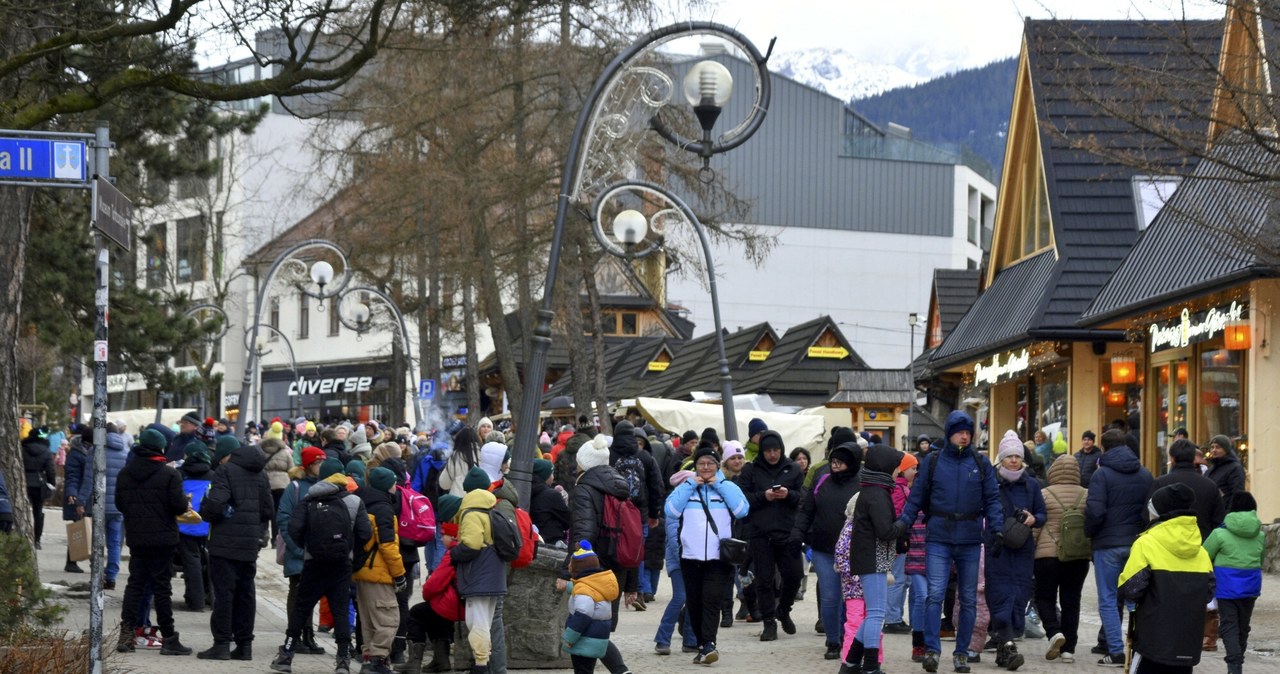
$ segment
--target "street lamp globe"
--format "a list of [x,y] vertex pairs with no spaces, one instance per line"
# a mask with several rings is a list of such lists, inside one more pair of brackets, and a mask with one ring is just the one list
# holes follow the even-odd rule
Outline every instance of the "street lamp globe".
[[322,289],[333,279],[334,274],[334,270],[331,264],[326,261],[321,260],[314,263],[310,270],[311,279]]
[[269,344],[268,338],[260,335],[256,340],[254,346],[257,354],[261,355],[267,352]]
[[636,245],[646,237],[648,229],[648,222],[644,215],[634,209],[626,209],[615,216],[612,228],[615,238],[627,246]]
[[695,64],[683,80],[683,89],[686,100],[691,105],[703,131],[708,134],[716,121],[724,105],[728,102],[733,90],[733,79],[728,69],[722,64],[716,61],[706,60]]
[[352,318],[357,324],[362,326],[369,320],[371,308],[366,304],[362,302],[356,302],[352,308]]

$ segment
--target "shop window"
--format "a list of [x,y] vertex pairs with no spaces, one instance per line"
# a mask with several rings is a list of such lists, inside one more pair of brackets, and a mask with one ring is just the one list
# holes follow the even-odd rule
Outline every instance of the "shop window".
[[1156,403],[1155,450],[1158,454],[1154,462],[1157,472],[1162,473],[1167,470],[1167,448],[1172,441],[1176,429],[1188,427],[1188,386],[1190,367],[1189,361],[1184,359],[1159,364],[1151,371],[1155,381]]
[[1039,405],[1037,409],[1038,416],[1036,426],[1031,430],[1044,430],[1052,439],[1065,432],[1068,421],[1067,414],[1069,404],[1067,374],[1066,369],[1060,368],[1044,372],[1038,379],[1039,387]]
[[1243,434],[1244,426],[1242,401],[1244,393],[1244,351],[1218,349],[1203,351],[1200,356],[1199,389],[1200,407],[1200,425],[1197,433],[1203,440],[1218,435],[1225,435],[1230,438],[1238,438]]

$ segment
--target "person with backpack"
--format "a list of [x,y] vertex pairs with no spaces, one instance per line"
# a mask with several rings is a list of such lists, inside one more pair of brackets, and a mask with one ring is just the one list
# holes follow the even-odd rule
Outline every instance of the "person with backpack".
[[[293,486],[287,489],[282,506],[290,508],[287,518],[282,519],[282,534],[290,551],[299,550],[303,556],[300,572],[291,578],[291,598],[285,640],[270,666],[273,672],[290,672],[294,655],[302,652],[305,631],[309,630],[312,611],[323,596],[334,606],[345,606],[349,600],[354,550],[363,550],[365,543],[373,538],[373,531],[363,500],[348,491],[342,464],[336,459],[321,460],[324,451],[309,447],[302,451],[308,474],[314,478],[295,505],[289,502],[297,490]],[[350,674],[351,624],[346,619],[334,621],[334,634],[337,646],[334,674]]]
[[399,611],[396,593],[406,590],[410,582],[401,557],[397,527],[400,505],[396,474],[384,466],[369,471],[365,486],[355,492],[363,501],[373,533],[357,557],[361,563],[352,576],[356,589],[357,610],[360,617],[366,666],[362,669],[370,674],[391,674],[389,657],[399,622]]
[[[283,565],[283,573],[289,584],[285,611],[291,615],[296,604],[305,563],[305,551],[301,543],[282,533],[288,531],[294,511],[301,508],[306,495],[312,486],[322,479],[327,453],[320,448],[312,446],[301,450],[302,464],[290,471],[292,479],[282,495],[280,507],[275,516],[278,528],[282,534],[278,543],[283,548],[277,550],[277,561]],[[315,632],[309,611],[302,626],[300,637],[292,647],[296,654],[323,655],[326,651],[315,642]],[[342,464],[336,459],[328,459],[330,468],[334,474],[342,475]],[[345,475],[341,487],[345,493]]]
[[[635,599],[638,589],[638,579],[633,567],[624,566],[618,558],[617,541],[603,524],[609,499],[630,504],[631,487],[623,476],[609,464],[610,454],[602,433],[590,442],[582,445],[575,454],[580,472],[570,503],[571,519],[570,540],[587,540],[595,551],[602,565],[617,575],[628,606]],[[614,599],[612,624],[615,631],[619,616],[618,605],[620,600]]]
[[941,649],[940,632],[943,603],[952,566],[957,569],[957,600],[960,606],[953,663],[957,671],[969,671],[968,652],[976,616],[977,586],[984,536],[993,539],[993,545],[1002,545],[1003,512],[994,471],[986,456],[972,448],[974,422],[966,413],[957,410],[949,414],[944,425],[945,444],[922,461],[912,490],[895,526],[902,535],[921,512],[926,516],[926,572],[928,579],[928,598],[925,617],[925,653],[921,667],[927,672],[937,672]]
[[680,550],[680,571],[686,592],[687,615],[699,647],[693,664],[711,665],[719,659],[716,641],[724,600],[732,585],[733,563],[722,558],[722,540],[729,538],[733,522],[747,517],[750,512],[750,504],[737,484],[724,480],[719,470],[719,457],[712,447],[702,447],[693,456],[694,476],[676,486],[666,500],[665,510],[667,517],[678,522],[678,535]]
[[[748,521],[750,554],[755,577],[757,604],[764,620],[760,641],[776,641],[779,622],[786,634],[796,634],[796,627],[790,615],[803,573],[800,545],[791,538],[803,491],[804,474],[785,455],[785,445],[779,432],[768,430],[760,435],[760,452],[755,461],[745,466],[740,479],[740,484],[751,508],[752,516]],[[775,575],[781,578],[775,583]]]
[[[462,499],[451,494],[444,494],[440,496],[438,514],[441,523],[438,529],[446,549],[436,569],[424,580],[422,592],[423,602],[415,605],[410,609],[407,621],[407,636],[408,640],[407,659],[403,668],[395,668],[408,674],[415,674],[453,671],[450,662],[450,649],[455,623],[465,621],[464,604],[458,593],[451,551],[457,542],[458,526],[454,521],[462,503]],[[428,642],[432,649],[432,661],[424,665],[422,662]]]
[[471,674],[489,674],[492,649],[491,632],[497,601],[507,593],[507,563],[498,554],[492,513],[497,503],[497,498],[487,489],[489,482],[487,474],[477,466],[470,470],[463,482],[468,490],[463,498],[456,520],[458,527],[458,543],[450,550],[457,577],[458,595],[465,601],[465,619],[468,629],[468,641],[475,659]]
[[[628,498],[640,512],[643,518],[642,535],[647,538],[650,528],[657,526],[664,495],[658,467],[651,454],[640,450],[635,428],[630,422],[623,420],[616,424],[614,440],[609,446],[610,464],[628,484]],[[644,571],[642,562],[638,569],[628,571],[636,579],[620,579],[624,586],[636,586],[637,590],[634,597],[628,596],[628,604],[639,611],[645,610],[646,606],[640,591],[645,589],[640,580]]]
[[812,550],[814,566],[818,575],[818,603],[826,644],[825,660],[840,658],[842,626],[846,623],[842,590],[849,590],[848,584],[842,582],[835,565],[836,544],[846,521],[843,508],[861,490],[857,477],[862,465],[862,450],[855,441],[846,441],[831,450],[829,457],[830,472],[823,476],[805,496],[798,512],[789,542],[793,545],[798,542],[808,543]]
[[[202,521],[197,523],[179,523],[179,545],[185,589],[184,597],[187,611],[205,611],[207,597],[211,592],[208,564],[207,546],[210,524]],[[202,441],[192,441],[186,448],[183,462],[179,470],[183,480],[183,489],[189,500],[190,508],[198,512],[205,496],[210,488],[212,471],[209,452]]]
[[1234,494],[1223,526],[1214,530],[1203,545],[1214,565],[1215,595],[1221,619],[1221,634],[1227,653],[1225,660],[1229,674],[1241,674],[1251,628],[1251,617],[1262,588],[1262,565],[1265,543],[1254,497],[1247,490]]
[[1024,447],[1016,432],[1010,429],[999,442],[997,478],[1004,517],[1003,534],[998,542],[993,541],[988,548],[985,561],[986,596],[990,614],[992,635],[997,644],[996,665],[1013,672],[1025,663],[1025,657],[1018,652],[1015,639],[1024,634],[1027,605],[1032,595],[1032,583],[1036,546],[1031,534],[1032,529],[1044,526],[1046,511],[1040,484],[1024,464]]
[[1091,544],[1084,530],[1084,513],[1088,492],[1080,483],[1080,464],[1074,460],[1054,461],[1048,473],[1049,485],[1042,490],[1046,511],[1045,525],[1035,530],[1034,591],[1037,612],[1041,619],[1049,644],[1045,654],[1045,660],[1061,659],[1064,663],[1072,664],[1078,643],[1082,590],[1090,568]]

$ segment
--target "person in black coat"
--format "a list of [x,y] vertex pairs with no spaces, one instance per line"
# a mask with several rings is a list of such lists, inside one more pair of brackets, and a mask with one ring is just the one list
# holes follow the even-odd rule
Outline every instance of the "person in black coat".
[[1216,435],[1211,439],[1209,444],[1207,460],[1210,467],[1205,476],[1213,481],[1221,494],[1224,503],[1229,503],[1234,494],[1245,490],[1245,474],[1237,455],[1234,443],[1226,435]]
[[529,510],[531,521],[537,527],[544,542],[548,545],[559,543],[566,543],[566,535],[571,523],[570,511],[562,490],[555,489],[551,485],[554,469],[552,462],[544,459],[536,459],[532,470],[534,477],[531,489],[531,506]]
[[56,482],[56,473],[48,439],[39,436],[37,429],[33,427],[28,436],[21,441],[25,479],[28,498],[31,505],[34,530],[34,548],[40,551],[44,522],[43,504],[53,492],[53,486]]
[[1212,480],[1202,475],[1195,461],[1198,447],[1186,439],[1178,439],[1171,445],[1168,452],[1171,463],[1169,472],[1155,480],[1148,495],[1148,501],[1158,489],[1171,484],[1180,483],[1190,488],[1195,497],[1194,507],[1202,542],[1208,537],[1212,530],[1222,524],[1226,514],[1223,500],[1217,487]]
[[[785,446],[781,436],[773,430],[762,432],[759,442],[759,453],[755,460],[744,467],[739,483],[749,504],[749,548],[755,576],[757,606],[764,620],[764,630],[760,637],[762,641],[775,640],[779,621],[787,634],[794,634],[796,630],[790,615],[803,573],[800,545],[790,541],[802,495],[804,475],[785,455]],[[775,574],[780,576],[780,592],[774,582]]]
[[896,555],[896,542],[903,530],[895,525],[895,510],[891,494],[895,486],[893,475],[902,458],[901,452],[885,445],[869,446],[859,478],[860,488],[851,518],[852,534],[850,539],[848,569],[849,574],[859,576],[863,589],[866,614],[845,661],[855,668],[861,659],[863,674],[881,674],[878,655],[887,603],[887,578]]
[[[254,582],[258,552],[265,544],[274,504],[265,472],[266,456],[255,446],[242,446],[234,435],[217,438],[213,464],[215,468],[209,491],[201,505],[200,514],[211,526],[208,546],[214,603],[211,624],[214,642],[212,647],[197,654],[200,659],[250,659],[256,612],[256,593]],[[237,647],[232,651],[229,644],[234,640]]]
[[117,652],[134,651],[135,628],[141,624],[139,612],[144,591],[149,589],[155,607],[158,626],[163,639],[161,655],[188,655],[193,651],[181,644],[174,626],[171,597],[172,562],[178,546],[179,532],[176,518],[187,510],[187,500],[179,473],[166,464],[165,452],[167,443],[163,435],[148,428],[139,436],[140,442],[134,451],[134,456],[119,473],[116,482],[115,504],[124,517],[126,543],[130,549],[129,576],[124,595]]
[[[80,521],[85,515],[86,509],[91,503],[93,476],[93,469],[90,451],[93,443],[92,426],[85,425],[80,427],[80,434],[70,438],[64,466],[63,520],[69,522]],[[63,571],[70,573],[84,573],[77,563],[70,560],[68,547],[66,564]]]

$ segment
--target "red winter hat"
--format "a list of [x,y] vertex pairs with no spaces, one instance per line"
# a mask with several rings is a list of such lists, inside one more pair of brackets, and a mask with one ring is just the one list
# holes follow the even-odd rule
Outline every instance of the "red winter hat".
[[312,464],[318,461],[323,461],[326,457],[324,450],[313,446],[302,448],[301,455],[303,468],[306,469]]

